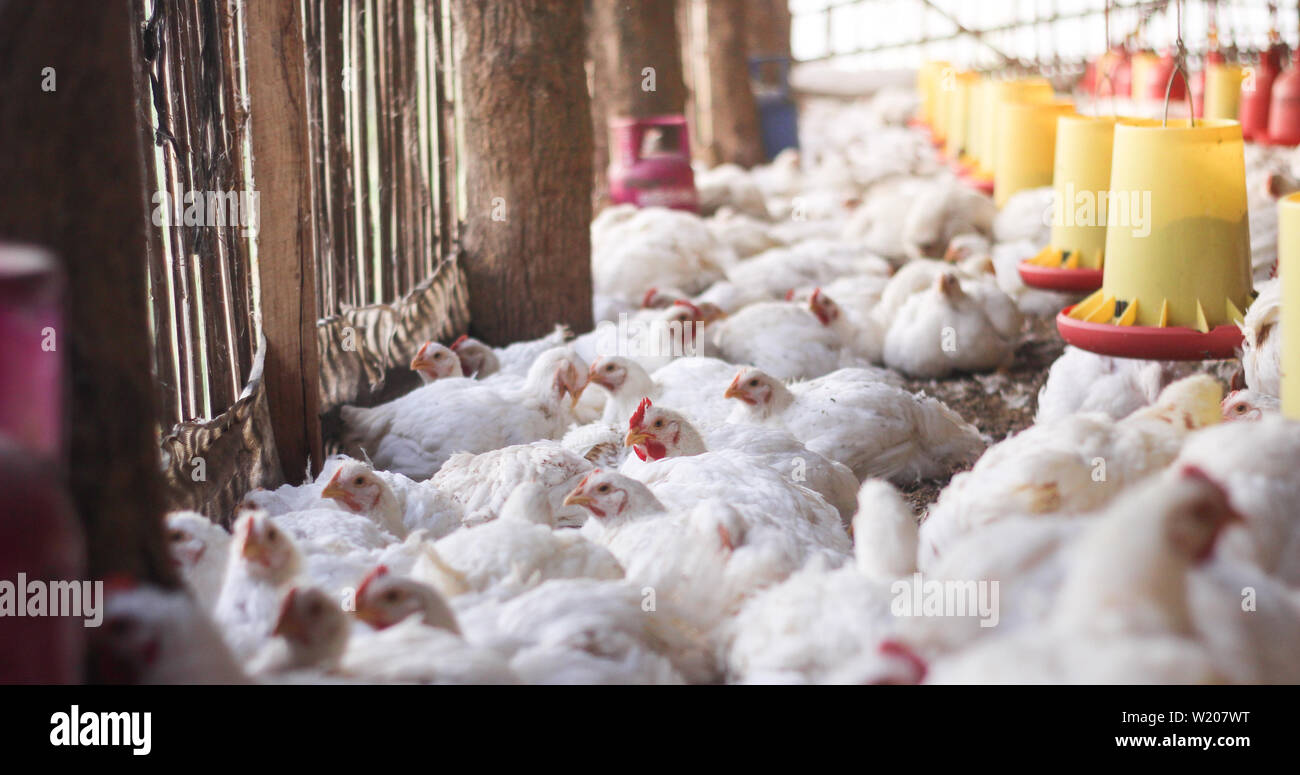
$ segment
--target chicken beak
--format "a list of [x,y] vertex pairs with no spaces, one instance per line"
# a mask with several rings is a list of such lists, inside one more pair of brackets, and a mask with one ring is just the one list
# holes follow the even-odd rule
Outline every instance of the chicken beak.
[[356,603],[356,609],[354,613],[357,618],[368,625],[377,630],[384,629],[388,624],[377,610],[363,601],[358,599]]
[[432,365],[424,356],[422,351],[414,357],[409,364],[409,368],[414,371],[432,371]]
[[591,503],[593,499],[587,495],[579,488],[568,494],[563,502],[564,506],[584,506]]
[[726,389],[724,393],[724,398],[729,399],[735,398],[737,399],[744,400],[744,393],[740,386],[740,377],[738,374]]
[[631,447],[644,444],[648,440],[653,438],[653,435],[640,428],[632,428],[627,432],[624,447]]
[[245,537],[242,545],[241,556],[246,560],[264,565],[267,564],[267,553],[261,542],[256,539],[255,535],[251,533]]
[[339,469],[328,482],[321,493],[321,497],[327,499],[331,499],[345,502],[348,497],[348,493],[342,486],[340,481],[341,469]]

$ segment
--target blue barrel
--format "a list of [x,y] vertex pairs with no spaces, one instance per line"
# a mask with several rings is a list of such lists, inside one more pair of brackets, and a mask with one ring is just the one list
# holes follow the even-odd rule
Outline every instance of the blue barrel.
[[[789,79],[790,57],[782,55],[750,57],[749,63],[759,114],[763,146],[766,157],[770,160],[785,148],[798,148],[798,116],[796,106],[790,92]],[[761,66],[775,62],[779,68],[777,84],[765,84],[760,81]]]

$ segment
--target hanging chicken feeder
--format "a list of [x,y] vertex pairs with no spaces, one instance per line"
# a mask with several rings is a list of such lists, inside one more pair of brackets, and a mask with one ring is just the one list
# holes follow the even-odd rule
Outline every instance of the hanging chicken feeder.
[[[1175,58],[1172,51],[1167,50],[1164,55],[1159,58],[1151,65],[1151,69],[1145,78],[1143,91],[1139,97],[1151,101],[1164,101],[1168,84],[1176,66]],[[1175,79],[1172,87],[1168,87],[1170,100],[1186,100],[1186,85],[1183,79]]]
[[951,99],[955,86],[955,70],[950,64],[946,64],[935,76],[935,82],[932,87],[935,93],[934,100],[934,114],[931,126],[931,140],[934,147],[939,150],[939,157],[942,161],[942,152],[946,146]]
[[1051,185],[1053,177],[1057,118],[1073,113],[1073,103],[1069,101],[1031,102],[1003,101],[1001,105],[998,129],[994,200],[999,209],[1016,193],[1022,190]]
[[1270,144],[1292,146],[1300,144],[1300,49],[1293,54],[1291,67],[1276,77],[1272,87],[1271,100],[1266,137],[1259,139]]
[[1053,99],[1054,93],[1051,85],[1046,79],[1036,78],[1010,81],[987,81],[981,93],[979,144],[976,148],[975,169],[969,173],[967,180],[970,185],[989,195],[993,195],[999,132],[1000,108],[1003,101],[1012,100],[1023,102],[1046,102]]
[[1260,60],[1250,76],[1243,81],[1239,117],[1244,139],[1248,141],[1263,141],[1267,138],[1274,83],[1280,71],[1281,54],[1280,47],[1275,45],[1260,53]]
[[1114,132],[1102,287],[1078,304],[1066,308],[1057,318],[1058,329],[1068,343],[1103,355],[1164,360],[1194,360],[1231,357],[1242,340],[1238,326],[1253,296],[1243,146],[1240,124],[1224,120],[1196,122],[1171,118],[1166,126],[1118,123]]
[[1132,63],[1130,53],[1124,47],[1118,47],[1098,57],[1096,69],[1095,95],[1099,97],[1127,96],[1132,94]]
[[948,63],[940,61],[929,61],[922,64],[917,73],[917,84],[920,97],[919,114],[912,123],[927,132],[932,132],[935,119],[939,77],[944,68],[952,66]]
[[1066,115],[1058,118],[1053,179],[1054,200],[1051,242],[1040,253],[1020,264],[1019,273],[1026,285],[1043,289],[1074,292],[1092,291],[1102,286],[1108,197],[1114,129],[1117,121],[1137,121],[1133,119]]
[[630,203],[639,207],[658,206],[691,211],[698,211],[698,195],[691,166],[689,135],[685,118],[681,114],[647,118],[615,118],[610,122],[615,138],[613,145],[614,158],[609,171],[610,195],[614,203]]
[[960,172],[961,161],[963,157],[969,157],[970,131],[972,112],[971,108],[975,87],[979,81],[979,76],[972,72],[959,72],[954,75],[953,87],[949,95],[948,122],[945,148],[947,159],[957,172]]
[[1300,192],[1281,199],[1278,206],[1278,241],[1279,277],[1282,284],[1281,327],[1282,360],[1281,365],[1281,378],[1282,408],[1285,415],[1293,419],[1300,419]]
[[[1156,80],[1160,59],[1153,51],[1139,51],[1132,55],[1130,62],[1131,71],[1129,96],[1135,100],[1142,100],[1148,97]],[[1163,100],[1164,92],[1164,82],[1160,82],[1159,99]]]
[[1239,115],[1244,74],[1243,68],[1239,65],[1220,62],[1207,65],[1205,72],[1204,103],[1203,117],[1210,120],[1221,119],[1236,120]]

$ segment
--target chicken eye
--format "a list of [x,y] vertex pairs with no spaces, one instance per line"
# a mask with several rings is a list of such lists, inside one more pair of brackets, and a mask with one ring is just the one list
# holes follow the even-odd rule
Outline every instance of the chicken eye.
[[169,541],[174,542],[178,542],[186,540],[188,536],[183,532],[179,530],[173,530],[169,532],[168,537]]
[[615,370],[615,368],[614,364],[610,364],[605,367],[605,371],[607,372],[611,372]]
[[267,532],[267,539],[272,542],[276,541],[278,537],[278,532],[270,528]]
[[1244,404],[1239,404],[1234,407],[1234,412],[1239,413],[1237,414],[1242,414],[1246,412],[1247,408]]
[[751,387],[757,387],[759,383],[757,379],[755,378],[756,379],[751,379],[748,384]]
[[401,593],[397,590],[390,590],[383,595],[383,600],[388,603],[395,603],[401,599]]
[[365,481],[364,477],[358,476],[353,480],[353,484],[357,486],[364,485]]
[[443,358],[444,354],[445,353],[439,352],[437,352],[433,357],[434,359],[438,359]]
[[608,484],[602,484],[597,489],[598,492],[604,493],[609,491],[610,487]]
[[308,610],[308,614],[313,617],[319,616],[322,612],[322,606],[318,603],[313,603]]
[[656,420],[653,426],[653,427],[658,428],[662,428],[663,426],[663,421],[661,420]]

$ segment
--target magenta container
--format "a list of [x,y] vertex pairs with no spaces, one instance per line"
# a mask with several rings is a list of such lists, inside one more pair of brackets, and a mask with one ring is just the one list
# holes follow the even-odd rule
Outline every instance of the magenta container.
[[611,200],[617,204],[629,203],[639,207],[658,206],[698,212],[698,198],[691,162],[688,126],[681,114],[647,118],[617,118],[610,121],[613,136],[611,164],[609,174]]
[[0,434],[7,436],[21,446],[53,461],[63,458],[62,408],[64,351],[70,344],[61,325],[61,307],[64,284],[61,269],[49,253],[30,246],[0,243]]

